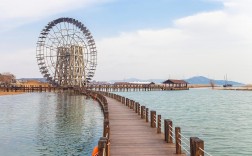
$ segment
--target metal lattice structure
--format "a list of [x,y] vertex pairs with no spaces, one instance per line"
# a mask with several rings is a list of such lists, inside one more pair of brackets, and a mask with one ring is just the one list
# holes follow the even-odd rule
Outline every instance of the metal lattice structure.
[[39,69],[42,74],[51,84],[65,87],[82,86],[86,84],[91,80],[94,75],[96,69],[97,61],[97,53],[96,49],[95,42],[89,30],[80,22],[72,18],[59,18],[48,23],[45,27],[41,32],[37,41],[36,56]]

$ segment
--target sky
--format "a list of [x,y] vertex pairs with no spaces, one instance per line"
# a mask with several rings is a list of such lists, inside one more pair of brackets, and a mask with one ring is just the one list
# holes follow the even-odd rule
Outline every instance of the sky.
[[252,0],[52,0],[0,0],[0,73],[7,72],[11,72],[18,78],[38,78],[42,77],[36,61],[36,44],[40,31],[46,26],[48,22],[61,17],[69,17],[74,18],[83,23],[91,32],[95,40],[98,53],[98,62],[94,78],[94,80],[100,81],[115,80],[122,80],[128,78],[153,79],[185,79],[194,76],[205,76],[214,79],[223,79],[226,74],[228,75],[228,80],[234,80],[240,82],[252,84]]

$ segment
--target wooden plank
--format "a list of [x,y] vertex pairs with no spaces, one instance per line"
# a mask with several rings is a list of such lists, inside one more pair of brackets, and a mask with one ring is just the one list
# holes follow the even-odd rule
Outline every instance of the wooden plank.
[[109,115],[110,129],[110,156],[129,156],[127,155],[135,156],[133,155],[140,156],[160,155],[173,156],[185,156],[185,154],[175,154],[176,152],[175,144],[170,144],[165,142],[163,133],[157,135],[157,128],[150,128],[150,122],[146,123],[145,119],[141,119],[141,118],[137,113],[128,107],[117,101],[111,98],[106,97],[108,102]]

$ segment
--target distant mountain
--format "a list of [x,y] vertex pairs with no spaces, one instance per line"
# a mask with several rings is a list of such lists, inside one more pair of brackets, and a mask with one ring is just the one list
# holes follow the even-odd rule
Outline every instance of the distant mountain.
[[41,82],[47,82],[46,78],[19,78],[21,79],[16,79],[19,80],[25,81],[30,80],[35,80]]
[[[129,79],[117,80],[113,80],[109,81],[110,83],[119,82],[148,82],[161,83],[165,81],[165,79],[145,79],[147,80],[142,79],[132,78],[127,78]],[[185,79],[185,81],[191,84],[210,84],[210,80],[212,80],[208,78],[203,76],[194,76],[196,77],[192,77],[188,79]],[[226,83],[234,85],[243,85],[245,84],[241,83],[233,81],[229,81],[225,82],[225,80],[213,80],[216,85],[222,85]]]
[[[184,80],[191,84],[210,84],[210,80],[212,80],[208,78],[203,76],[197,76],[187,79]],[[217,80],[213,80],[214,84],[219,85],[223,85],[227,83],[229,84],[236,85],[245,85],[242,83],[233,81]]]
[[192,77],[188,79],[185,79],[185,81],[191,84],[210,84],[210,79],[206,77],[200,76],[194,76],[196,77]]
[[161,83],[166,80],[162,79],[146,79],[146,80],[134,78],[127,78],[129,79],[117,80],[112,80],[108,81],[111,83],[118,82],[148,82]]

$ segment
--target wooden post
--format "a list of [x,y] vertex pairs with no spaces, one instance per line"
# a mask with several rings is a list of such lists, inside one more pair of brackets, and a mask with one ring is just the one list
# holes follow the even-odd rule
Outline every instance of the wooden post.
[[176,145],[176,154],[181,154],[181,134],[180,136],[181,132],[181,131],[180,127],[175,127],[175,131]]
[[105,151],[104,151],[106,144],[106,139],[108,138],[101,137],[99,141],[98,142],[98,156],[103,156]]
[[109,121],[110,120],[106,119],[104,121],[104,126],[103,137],[106,137],[106,134],[109,133]]
[[[109,114],[108,110],[105,110],[104,113],[104,119],[109,119]],[[107,107],[107,106],[106,105],[106,107]]]
[[135,113],[138,113],[138,104],[140,103],[136,102],[135,105]]
[[133,101],[132,106],[133,111],[135,111],[135,103],[137,102]]
[[141,106],[141,119],[144,119],[145,111],[145,106]]
[[157,132],[158,134],[161,133],[161,115],[158,115],[158,119],[157,124],[158,122],[157,126],[158,124],[157,128]]
[[150,123],[152,128],[156,128],[156,111],[150,111],[151,115],[151,123]]
[[149,122],[149,108],[146,108],[145,114],[146,112],[145,119],[146,117],[146,122]]
[[167,143],[173,143],[172,136],[172,122],[173,121],[169,120],[167,122],[167,132],[168,138]]
[[125,104],[125,99],[126,98],[122,97],[122,104]]
[[132,100],[131,99],[130,105],[130,109],[133,109],[133,105],[134,101]]
[[190,137],[190,156],[195,156],[195,150],[194,152],[195,146],[195,139],[197,139],[197,137]]
[[168,125],[167,127],[168,123],[168,119],[164,119],[164,134],[165,138],[163,139],[167,142],[168,138],[168,134],[167,131]]
[[204,151],[203,153],[204,147],[204,141],[200,139],[196,139],[195,144],[195,149],[196,153],[195,151],[196,155],[197,156],[204,156]]
[[138,115],[140,115],[140,104],[138,102]]
[[110,139],[107,139],[106,148],[106,156],[110,156]]
[[128,98],[126,98],[125,106],[126,105],[127,107],[128,103]]
[[191,156],[204,156],[204,151],[203,153],[204,147],[204,141],[200,139],[197,137],[191,137],[190,140],[190,152]]

